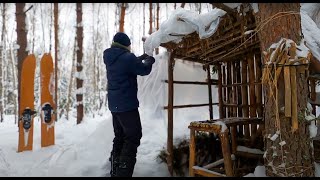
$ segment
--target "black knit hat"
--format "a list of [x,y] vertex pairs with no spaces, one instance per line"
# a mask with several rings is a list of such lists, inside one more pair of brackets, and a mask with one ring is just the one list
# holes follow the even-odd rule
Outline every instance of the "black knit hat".
[[113,41],[121,44],[125,46],[130,46],[131,44],[129,37],[124,33],[122,32],[118,32],[118,34],[117,32],[113,38]]

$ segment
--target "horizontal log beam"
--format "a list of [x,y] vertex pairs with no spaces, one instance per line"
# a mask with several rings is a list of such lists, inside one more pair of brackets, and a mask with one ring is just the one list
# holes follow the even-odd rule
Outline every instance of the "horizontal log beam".
[[[208,82],[191,81],[190,81],[173,81],[174,84],[188,84],[203,85],[208,85]],[[211,79],[211,85],[217,85],[218,81],[217,79]],[[168,80],[163,80],[162,82],[168,83]]]
[[[233,84],[223,84],[222,87],[227,87],[242,86],[251,85],[251,83],[235,83]],[[257,85],[261,85],[261,82],[255,82],[252,84]]]
[[235,155],[238,156],[247,158],[256,159],[262,159],[263,158],[263,154],[255,154],[247,152],[237,151],[236,150]]
[[251,105],[247,104],[223,104],[223,106],[232,107],[247,107],[258,106],[262,106],[263,108],[264,104],[258,103],[260,104],[256,103]]
[[194,174],[196,174],[207,177],[224,177],[227,175],[223,174],[222,174],[206,169],[199,166],[193,166],[192,168],[194,172]]
[[[209,103],[205,103],[207,104],[197,104],[183,105],[179,105],[173,106],[173,109],[184,108],[194,107],[209,106]],[[219,103],[212,103],[212,105],[219,105]],[[168,109],[168,106],[164,106],[164,109]]]

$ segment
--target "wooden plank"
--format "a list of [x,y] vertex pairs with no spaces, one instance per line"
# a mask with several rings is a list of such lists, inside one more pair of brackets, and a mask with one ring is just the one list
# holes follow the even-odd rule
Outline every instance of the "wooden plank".
[[212,163],[208,164],[204,166],[203,167],[203,168],[208,169],[214,168],[215,167],[224,163],[224,159],[222,159],[224,158],[220,159]]
[[292,105],[291,117],[292,123],[292,132],[295,132],[298,128],[298,114],[297,110],[298,106],[297,101],[297,91],[296,74],[296,68],[293,66],[291,66],[290,69],[291,85]]
[[234,154],[237,156],[248,158],[258,159],[262,159],[263,158],[263,154],[255,154],[247,152],[238,151]]
[[195,173],[193,174],[197,174],[205,177],[225,177],[225,175],[209,170],[198,166],[194,166],[192,169],[192,171]]
[[190,135],[189,150],[189,176],[193,177],[194,176],[194,172],[192,168],[195,164],[196,163],[195,154],[195,131],[196,130],[190,129]]
[[285,116],[287,117],[291,117],[291,85],[290,78],[291,80],[290,72],[290,68],[289,66],[285,66],[284,69],[284,77],[285,93]]
[[226,128],[225,132],[220,133],[221,145],[222,151],[224,162],[225,167],[226,175],[231,177],[232,176],[233,176],[232,162],[230,150],[229,144],[228,131]]
[[198,131],[202,131],[212,133],[216,133],[216,134],[220,133],[221,127],[220,125],[215,125],[217,126],[206,126],[202,127],[188,126],[188,128],[194,130]]
[[174,52],[172,52],[169,59],[168,64],[168,81],[169,79],[168,88],[168,112],[167,110],[168,116],[168,126],[167,149],[168,153],[167,160],[168,169],[169,171],[171,176],[173,176],[173,106],[174,94],[173,77],[173,73],[174,65],[173,67],[174,61]]

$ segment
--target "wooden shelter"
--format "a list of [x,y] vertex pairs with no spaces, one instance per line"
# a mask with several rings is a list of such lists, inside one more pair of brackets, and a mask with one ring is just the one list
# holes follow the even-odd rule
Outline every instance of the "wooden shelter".
[[[168,154],[167,163],[169,171],[173,176],[173,111],[177,108],[188,108],[202,106],[209,106],[210,120],[197,119],[189,125],[190,133],[190,143],[189,172],[190,176],[200,175],[201,176],[233,176],[237,175],[237,166],[235,162],[240,157],[253,158],[258,159],[263,161],[263,153],[255,153],[259,151],[264,152],[263,136],[264,124],[263,116],[264,108],[264,101],[261,82],[263,66],[261,60],[260,42],[256,32],[257,27],[253,10],[249,4],[245,3],[241,4],[239,12],[220,3],[215,4],[215,6],[226,11],[228,13],[222,17],[217,30],[212,36],[206,39],[200,39],[196,32],[185,36],[179,44],[171,42],[160,45],[171,52],[168,65],[168,80],[164,81],[168,84],[168,106],[165,107],[168,113],[168,129],[167,150]],[[201,131],[219,135],[223,158],[204,167],[197,166],[195,148],[195,135]],[[175,106],[173,101],[175,83],[192,84],[202,84],[208,86],[208,104],[203,104],[185,105]],[[174,81],[173,73],[175,60],[181,60],[201,63],[207,72],[207,80],[203,82]],[[219,102],[212,102],[212,85],[218,85]],[[309,84],[310,86],[311,100],[315,100],[315,80],[311,79]],[[213,119],[212,105],[219,105],[219,119]],[[218,75],[217,81],[211,78],[210,67],[216,68]],[[215,171],[220,164],[224,164],[223,173]],[[227,129],[222,131],[223,127],[220,122],[226,125]],[[246,149],[249,151],[242,151]]]

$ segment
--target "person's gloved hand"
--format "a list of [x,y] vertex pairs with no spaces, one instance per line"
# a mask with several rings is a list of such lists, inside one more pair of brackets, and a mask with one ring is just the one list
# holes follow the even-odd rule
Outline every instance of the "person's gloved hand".
[[146,59],[149,55],[148,56],[145,52],[143,55],[136,57],[140,60]]
[[144,61],[144,63],[148,65],[152,65],[155,61],[155,58],[151,56],[148,56]]

